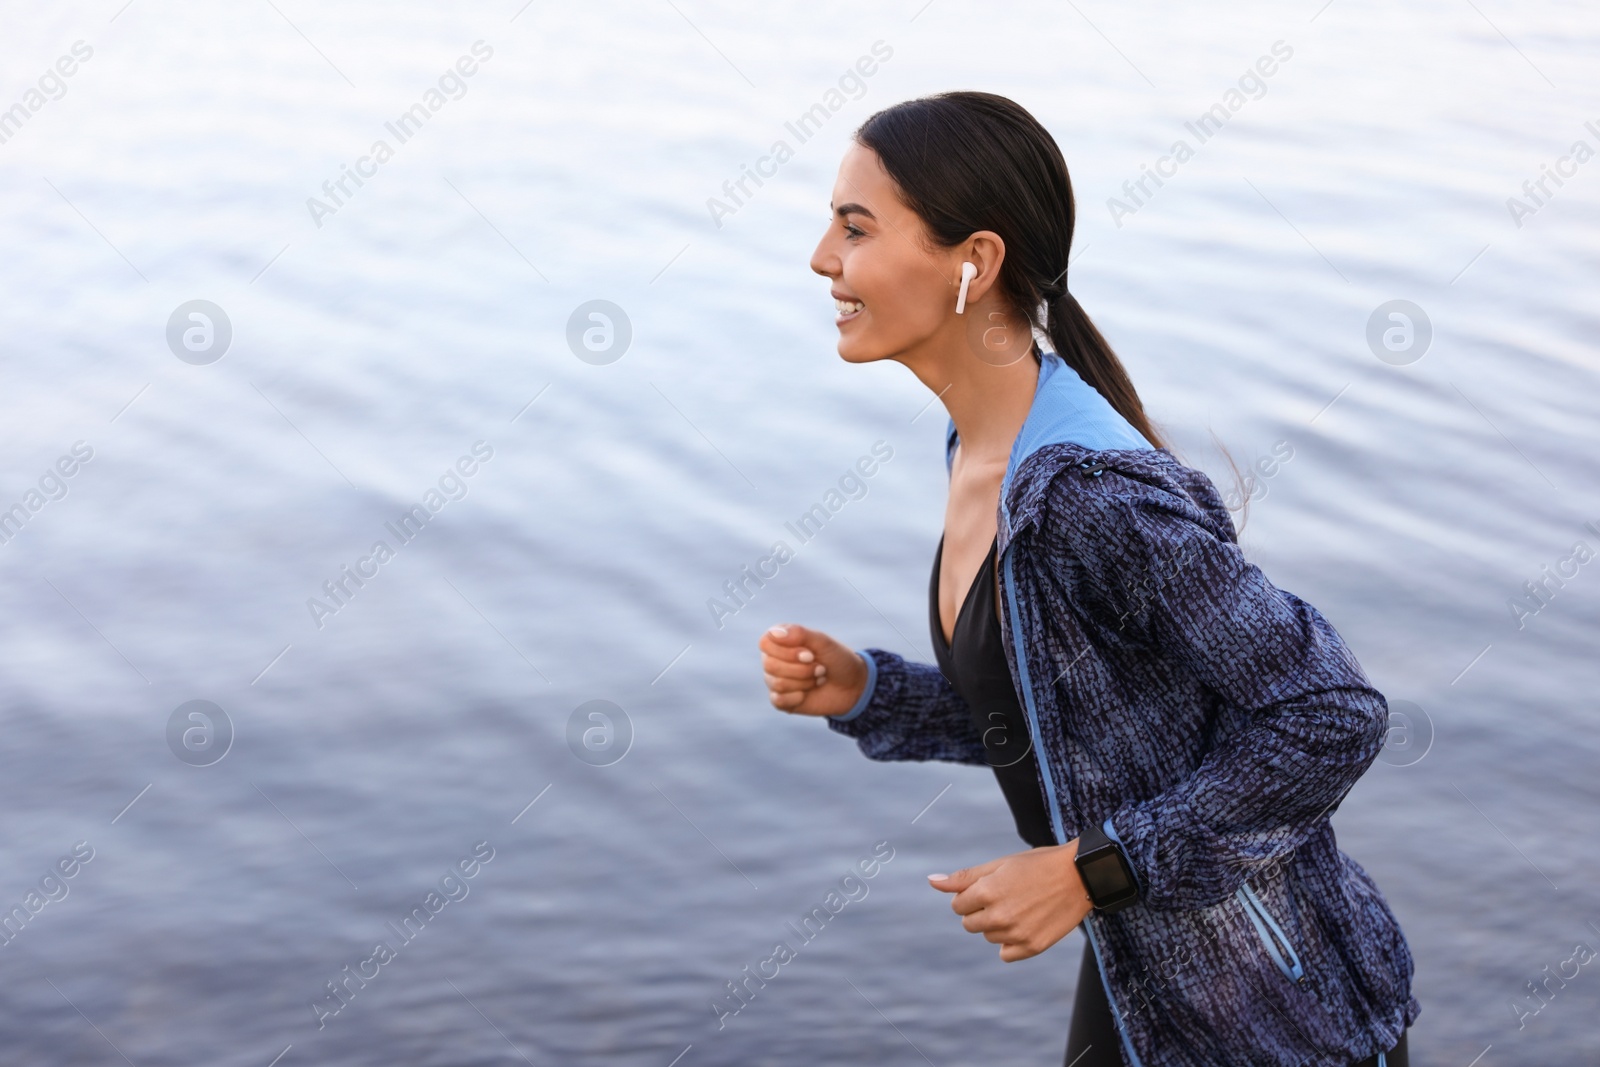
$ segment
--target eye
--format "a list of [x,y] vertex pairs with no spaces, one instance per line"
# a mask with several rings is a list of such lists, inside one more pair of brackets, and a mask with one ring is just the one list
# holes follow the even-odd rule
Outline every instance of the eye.
[[846,222],[842,224],[847,233],[849,240],[853,240],[866,235],[867,232],[854,225]]

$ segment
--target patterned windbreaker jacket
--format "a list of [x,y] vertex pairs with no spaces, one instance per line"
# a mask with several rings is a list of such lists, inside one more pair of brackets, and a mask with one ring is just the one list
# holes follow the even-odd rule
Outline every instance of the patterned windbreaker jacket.
[[[1275,585],[1242,556],[1228,512],[1209,477],[1150,445],[1055,353],[1046,351],[1030,411],[1015,442],[1001,488],[998,526],[1004,647],[1030,730],[1057,842],[1069,842],[1092,819],[1123,845],[1140,884],[1141,901],[1110,915],[1091,911],[1084,924],[1122,1038],[1124,1057],[1133,1067],[1343,1067],[1390,1048],[1419,1014],[1409,947],[1381,893],[1363,869],[1337,848],[1329,816],[1383,746],[1388,708],[1334,628],[1314,607]],[[869,683],[855,707],[828,722],[873,759],[985,763],[985,749],[964,702],[936,667],[868,647]],[[948,432],[947,471],[956,441],[953,421]]]

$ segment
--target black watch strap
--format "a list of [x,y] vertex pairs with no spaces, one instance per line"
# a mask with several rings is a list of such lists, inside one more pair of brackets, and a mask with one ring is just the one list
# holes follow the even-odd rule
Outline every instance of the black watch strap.
[[1113,843],[1104,831],[1102,825],[1091,822],[1082,829],[1079,838],[1079,844],[1078,855],[1084,855],[1095,851]]

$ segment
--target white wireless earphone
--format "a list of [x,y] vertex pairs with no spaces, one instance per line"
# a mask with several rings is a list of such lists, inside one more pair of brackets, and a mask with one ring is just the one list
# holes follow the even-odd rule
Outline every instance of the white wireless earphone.
[[973,263],[964,261],[962,265],[961,283],[955,310],[957,314],[964,314],[964,308],[970,283],[977,273],[977,268]]

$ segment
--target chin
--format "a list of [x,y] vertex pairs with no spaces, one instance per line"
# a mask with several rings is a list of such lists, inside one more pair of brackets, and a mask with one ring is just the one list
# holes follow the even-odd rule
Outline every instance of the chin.
[[837,345],[837,351],[842,360],[850,363],[861,364],[880,361],[893,356],[895,352],[881,344],[873,343],[859,337],[841,335]]

